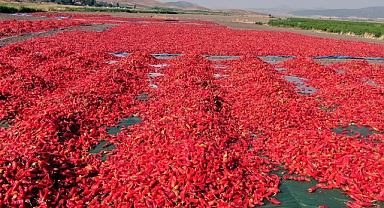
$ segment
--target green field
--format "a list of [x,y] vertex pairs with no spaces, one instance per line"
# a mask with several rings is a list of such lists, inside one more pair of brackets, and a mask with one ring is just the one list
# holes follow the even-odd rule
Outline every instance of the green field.
[[306,30],[318,30],[326,32],[348,34],[352,34],[360,36],[365,36],[379,38],[384,38],[384,23],[366,22],[347,21],[335,20],[323,20],[319,19],[299,18],[286,18],[288,19],[277,18],[279,19],[271,20],[267,23],[272,26],[298,28]]
[[29,6],[21,4],[4,3],[0,3],[0,13],[15,13],[19,12],[23,13],[38,12],[45,11],[39,8]]

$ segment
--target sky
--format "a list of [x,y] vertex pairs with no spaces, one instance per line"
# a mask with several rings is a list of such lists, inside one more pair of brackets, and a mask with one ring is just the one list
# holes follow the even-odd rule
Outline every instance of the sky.
[[[342,8],[353,9],[374,6],[384,6],[384,0],[183,0],[193,3],[212,9],[238,9],[261,8],[271,8],[280,6],[284,5],[294,9],[297,8],[305,8],[310,9],[317,8],[338,9]],[[179,1],[180,0],[157,0],[161,2]]]

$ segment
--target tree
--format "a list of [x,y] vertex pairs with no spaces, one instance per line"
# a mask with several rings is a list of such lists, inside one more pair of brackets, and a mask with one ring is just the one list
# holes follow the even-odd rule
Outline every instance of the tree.
[[56,3],[61,4],[68,5],[72,5],[75,3],[71,0],[56,0]]
[[81,0],[81,4],[84,5],[92,6],[95,5],[95,0]]

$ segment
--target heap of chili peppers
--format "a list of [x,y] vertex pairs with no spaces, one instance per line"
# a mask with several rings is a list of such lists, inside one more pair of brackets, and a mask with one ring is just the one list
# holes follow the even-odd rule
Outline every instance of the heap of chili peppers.
[[56,29],[78,26],[85,24],[85,21],[73,20],[37,20],[33,21],[27,20],[4,20],[0,21],[0,39],[3,38],[11,36],[16,36],[29,33],[36,32],[42,32],[51,30]]
[[[384,201],[383,174],[384,155],[383,150],[383,65],[369,63],[365,61],[353,61],[330,65],[323,65],[307,57],[342,53],[353,56],[383,56],[383,46],[363,43],[322,39],[287,33],[230,30],[207,22],[191,21],[172,23],[162,20],[139,19],[135,22],[99,15],[91,21],[120,23],[104,32],[71,31],[8,45],[0,49],[0,120],[2,125],[0,129],[0,206],[9,207],[128,207],[172,207],[176,206],[207,207],[252,207],[264,204],[265,200],[280,204],[274,197],[279,194],[281,180],[309,181],[308,175],[319,183],[307,191],[312,193],[319,189],[342,189],[353,201],[345,204],[350,207],[373,206],[375,201]],[[375,134],[369,135],[356,134],[348,136],[346,131],[339,135],[332,129],[351,125],[370,127]],[[141,117],[141,123],[124,128],[116,135],[107,134],[107,127],[117,126],[128,117]],[[285,80],[286,76],[299,76],[306,84],[318,90],[311,94],[300,94],[295,84]],[[256,57],[270,54],[293,55],[297,57],[274,66]],[[93,154],[89,152],[102,141],[108,141],[105,146],[113,144],[115,149]],[[204,58],[208,55],[242,55],[239,59],[215,61]],[[173,59],[155,59],[153,53],[184,54]],[[282,178],[271,172],[282,169],[286,174]],[[119,52],[126,57],[116,57],[113,52]],[[185,42],[185,34],[191,34],[189,41]],[[360,45],[361,51],[353,51],[356,45]],[[144,100],[136,98],[144,94],[148,96]],[[274,68],[286,68],[280,72]],[[220,42],[212,41],[218,37]]]

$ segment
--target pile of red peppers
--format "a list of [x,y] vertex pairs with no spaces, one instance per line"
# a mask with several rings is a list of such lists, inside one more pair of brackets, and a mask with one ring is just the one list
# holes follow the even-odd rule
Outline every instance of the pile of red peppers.
[[37,20],[33,21],[29,20],[16,20],[12,19],[14,20],[4,20],[0,21],[0,39],[5,38],[11,36],[17,36],[30,33],[37,32],[43,32],[55,29],[67,28],[72,27],[79,26],[86,23],[85,21],[75,20],[68,20],[64,21],[60,20],[53,20],[49,19],[45,20]]
[[[340,189],[351,198],[346,207],[374,206],[376,201],[384,201],[384,150],[383,146],[384,66],[363,61],[352,61],[329,65],[324,65],[308,57],[323,55],[344,55],[362,57],[384,57],[384,46],[359,42],[324,39],[283,32],[251,31],[230,30],[210,22],[112,18],[105,15],[87,18],[92,24],[115,23],[119,25],[102,32],[70,31],[0,47],[0,189],[0,207],[243,207],[261,206],[267,201],[276,204],[281,204],[276,198],[281,180],[311,181],[315,180],[319,183],[307,191],[312,193],[319,189]],[[360,135],[335,134],[331,129],[353,125],[369,127],[376,133],[368,136]],[[124,128],[116,135],[107,134],[106,127],[115,126],[126,117],[142,117],[141,123]],[[285,76],[305,77],[305,84],[318,90],[310,94],[299,93],[295,85],[286,80]],[[257,58],[269,55],[292,55],[297,57],[274,65]],[[115,145],[115,149],[93,154],[88,153],[102,140]],[[232,60],[208,60],[205,55],[229,55],[242,57]],[[184,54],[170,59],[159,59],[152,57],[154,53]],[[126,57],[116,57],[110,52],[130,52]],[[136,98],[144,93],[149,96],[144,100]],[[273,171],[285,172],[283,177],[276,175]],[[155,72],[160,76],[149,76]]]

